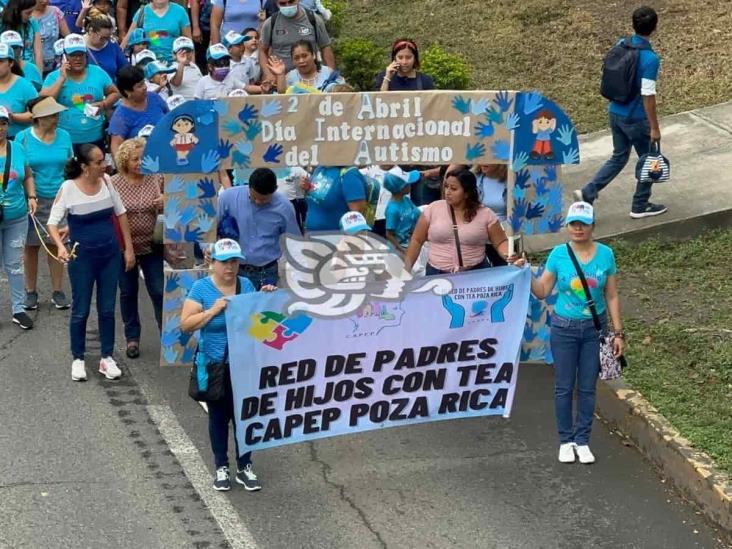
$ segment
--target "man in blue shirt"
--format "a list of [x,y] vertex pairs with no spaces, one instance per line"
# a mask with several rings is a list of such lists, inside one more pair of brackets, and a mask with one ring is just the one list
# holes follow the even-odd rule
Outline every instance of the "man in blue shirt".
[[[651,7],[641,7],[634,11],[632,19],[635,33],[630,39],[631,44],[639,48],[639,63],[636,77],[640,88],[640,94],[627,104],[611,102],[609,108],[610,127],[613,139],[613,154],[589,183],[582,189],[574,192],[574,199],[592,204],[599,194],[623,169],[629,160],[631,149],[634,148],[639,157],[649,152],[651,142],[660,143],[661,137],[656,106],[656,86],[660,63],[660,58],[652,48],[649,40],[656,29],[658,21],[657,13]],[[652,190],[652,184],[638,181],[636,185],[636,190],[633,199],[630,217],[636,219],[663,214],[668,210],[665,206],[649,202]]]
[[238,240],[247,263],[240,265],[239,274],[249,279],[258,291],[264,285],[277,285],[279,277],[278,272],[278,261],[282,254],[280,246],[280,238],[282,234],[302,235],[297,223],[293,206],[285,196],[277,192],[277,179],[273,171],[267,168],[258,168],[251,174],[248,185],[233,187],[225,190],[219,197],[217,215],[219,224],[227,217],[231,218],[227,224],[233,219],[238,227]]

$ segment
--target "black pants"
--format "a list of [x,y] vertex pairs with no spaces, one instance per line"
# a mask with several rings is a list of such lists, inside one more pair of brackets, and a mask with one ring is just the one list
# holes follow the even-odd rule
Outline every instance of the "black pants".
[[290,200],[295,210],[296,219],[301,232],[304,234],[304,226],[307,213],[307,202],[304,198]]

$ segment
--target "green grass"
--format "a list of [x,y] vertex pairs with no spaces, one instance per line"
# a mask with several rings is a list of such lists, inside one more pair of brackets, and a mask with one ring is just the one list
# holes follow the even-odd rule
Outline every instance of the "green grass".
[[732,474],[732,287],[728,269],[732,262],[732,230],[716,232],[679,244],[650,241],[638,246],[623,244],[615,245],[621,278],[621,290],[629,342],[628,359],[630,366],[625,373],[626,380],[643,394],[694,446],[710,455],[724,471]]
[[[581,133],[606,127],[606,101],[598,94],[602,57],[618,37],[632,33],[630,14],[641,2],[626,0],[599,2],[592,0],[470,0],[451,2],[439,0],[348,0],[341,25],[343,37],[366,37],[386,49],[397,37],[415,38],[422,49],[437,42],[449,51],[463,55],[472,67],[473,87],[477,89],[538,89],[568,111]],[[663,58],[659,86],[660,114],[676,113],[729,100],[732,87],[732,71],[728,70],[732,49],[732,11],[725,0],[647,0],[659,12],[660,24],[653,45]]]

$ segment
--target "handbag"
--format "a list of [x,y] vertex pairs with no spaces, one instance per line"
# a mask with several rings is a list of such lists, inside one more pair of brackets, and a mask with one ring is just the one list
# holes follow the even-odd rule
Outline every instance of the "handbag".
[[569,256],[580,279],[585,295],[586,301],[592,315],[594,325],[600,340],[600,367],[599,378],[605,380],[610,380],[619,378],[622,374],[622,370],[627,366],[627,362],[624,356],[615,357],[613,344],[614,340],[614,333],[608,331],[607,335],[603,335],[600,319],[596,309],[594,301],[591,296],[590,290],[587,281],[576,257],[569,243],[566,244]]
[[636,177],[639,182],[644,183],[662,183],[667,182],[670,178],[670,163],[668,159],[662,155],[659,142],[652,142],[648,153],[641,156],[636,165]]
[[[7,189],[9,179],[12,160],[12,147],[10,141],[6,139],[6,149],[5,164],[2,183],[2,201],[5,197],[5,193]],[[2,223],[4,219],[4,209],[1,201],[0,203],[0,223]]]
[[[189,379],[188,394],[193,400],[201,402],[216,402],[222,400],[226,394],[226,384],[229,373],[228,348],[227,344],[222,361],[209,361],[204,353],[200,351],[201,336],[195,352]],[[237,276],[236,285],[236,296],[241,293],[241,280]]]
[[452,222],[453,231],[457,254],[459,266],[459,271],[463,271],[464,267],[462,254],[458,231],[458,227],[454,210],[452,206],[449,206]]

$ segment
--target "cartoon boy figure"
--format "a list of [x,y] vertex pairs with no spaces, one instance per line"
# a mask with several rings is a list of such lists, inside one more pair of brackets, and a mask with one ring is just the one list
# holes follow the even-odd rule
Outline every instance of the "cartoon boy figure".
[[557,120],[555,115],[550,110],[543,110],[534,119],[532,125],[532,131],[536,138],[531,154],[532,159],[544,158],[548,160],[553,160],[554,156],[551,140],[551,135],[556,129]]
[[188,157],[189,153],[199,141],[199,140],[193,132],[195,131],[195,123],[192,117],[188,115],[180,115],[175,118],[171,126],[171,130],[175,133],[170,143],[171,147],[175,150],[177,157],[177,165],[181,166],[189,164]]

